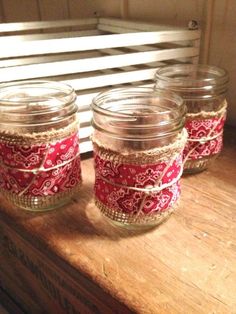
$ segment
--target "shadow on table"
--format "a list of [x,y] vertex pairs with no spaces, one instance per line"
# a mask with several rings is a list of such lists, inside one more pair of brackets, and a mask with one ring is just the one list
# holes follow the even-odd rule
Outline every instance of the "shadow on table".
[[35,228],[41,228],[40,233],[44,232],[44,234],[50,233],[57,237],[66,237],[69,239],[81,237],[81,238],[88,237],[93,238],[91,237],[107,238],[116,241],[122,238],[135,237],[151,231],[155,228],[150,228],[147,230],[131,230],[124,228],[117,227],[108,222],[108,221],[100,212],[94,203],[92,189],[92,185],[88,183],[84,183],[81,189],[76,196],[72,199],[71,203],[57,209],[39,214],[29,213],[25,213],[23,219],[30,221],[30,223],[35,225]]

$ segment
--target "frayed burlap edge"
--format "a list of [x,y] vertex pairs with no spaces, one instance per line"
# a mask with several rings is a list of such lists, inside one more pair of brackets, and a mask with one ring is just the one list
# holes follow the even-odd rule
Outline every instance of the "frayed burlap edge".
[[152,224],[154,225],[159,224],[166,219],[177,209],[178,205],[178,201],[172,206],[170,207],[166,210],[162,212],[159,211],[153,212],[149,214],[142,213],[142,215],[138,215],[138,216],[134,213],[130,213],[130,214],[119,211],[108,207],[102,203],[96,198],[95,199],[95,203],[96,205],[103,215],[112,220],[119,223],[126,224],[134,224],[139,225],[148,224]]
[[78,131],[79,127],[79,123],[77,119],[74,122],[67,126],[59,129],[57,129],[35,133],[21,133],[20,128],[17,132],[14,130],[8,130],[0,131],[0,141],[8,144],[29,145],[52,143],[50,142],[61,140],[74,134]]
[[116,162],[124,164],[131,164],[138,165],[147,164],[151,164],[159,162],[168,161],[181,153],[187,141],[187,132],[184,128],[183,131],[177,135],[176,140],[168,145],[162,147],[158,147],[154,149],[143,151],[136,151],[130,150],[130,152],[120,152],[112,150],[108,147],[103,146],[101,142],[96,138],[92,137],[94,152],[102,159],[107,160],[112,162]]
[[187,113],[186,116],[186,121],[192,120],[213,118],[217,118],[224,117],[226,114],[227,106],[227,102],[228,101],[224,100],[221,105],[219,109],[216,111],[207,112],[205,111],[201,111],[197,113]]
[[81,187],[82,183],[82,179],[80,179],[80,180],[76,185],[76,186],[72,188],[68,188],[68,190],[63,192],[55,193],[54,195],[44,196],[38,196],[24,195],[20,196],[15,193],[7,191],[3,189],[1,190],[1,194],[10,202],[15,205],[26,210],[33,211],[42,211],[51,210],[53,209],[61,206],[68,202],[72,196],[73,196],[78,192]]

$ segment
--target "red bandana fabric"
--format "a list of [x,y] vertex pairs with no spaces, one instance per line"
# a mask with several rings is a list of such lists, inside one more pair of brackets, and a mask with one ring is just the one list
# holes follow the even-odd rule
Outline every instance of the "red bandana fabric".
[[[96,152],[94,157],[95,163],[95,171],[96,175],[95,182],[95,197],[105,206],[116,211],[131,214],[135,214],[141,211],[143,215],[155,212],[163,212],[167,210],[178,200],[180,193],[180,186],[179,181],[182,171],[182,156],[180,155],[173,161],[169,164],[165,162],[161,162],[154,164],[143,164],[139,165],[124,163],[120,163],[116,161],[102,159]],[[156,187],[158,182],[158,188],[147,193],[147,189],[150,188]]]
[[221,117],[219,118],[200,119],[192,120],[188,120],[185,125],[188,132],[188,140],[184,150],[183,156],[184,160],[188,155],[188,160],[193,160],[202,159],[202,158],[217,154],[221,151],[223,144],[223,129],[225,121],[225,117]]
[[76,186],[81,180],[81,174],[79,150],[78,133],[76,133],[71,136],[61,140],[45,144],[37,144],[29,146],[0,140],[0,188],[18,195],[37,196],[45,196],[54,195],[60,192],[64,192]]

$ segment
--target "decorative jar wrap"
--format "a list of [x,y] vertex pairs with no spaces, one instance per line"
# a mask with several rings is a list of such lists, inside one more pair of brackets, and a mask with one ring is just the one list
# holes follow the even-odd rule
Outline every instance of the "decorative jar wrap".
[[210,158],[216,157],[221,151],[223,146],[223,131],[226,118],[226,111],[227,105],[226,101],[224,101],[221,108],[216,112],[200,112],[196,114],[187,114],[185,126],[188,132],[188,140],[184,150],[183,156],[186,168],[191,168],[191,163],[201,162],[202,163]]
[[92,106],[93,112],[93,118],[92,123],[94,130],[92,137],[94,150],[95,174],[95,201],[97,206],[106,217],[113,223],[120,226],[135,229],[149,228],[160,223],[168,217],[176,207],[180,194],[180,186],[179,182],[182,172],[182,155],[187,136],[187,132],[184,128],[186,108],[181,97],[173,93],[146,87],[112,89],[98,95],[94,98]]
[[48,134],[41,134],[41,139],[37,138],[18,138],[15,136],[8,137],[7,134],[0,136],[0,186],[2,193],[15,202],[19,203],[23,207],[30,207],[37,210],[45,206],[49,206],[53,205],[54,201],[61,201],[71,195],[77,190],[81,183],[81,173],[79,147],[78,129],[77,124],[67,130],[73,133],[62,139],[57,138],[60,132],[66,132],[62,129],[59,133],[48,136]]
[[24,81],[1,85],[0,91],[0,191],[10,202],[19,207],[33,211],[42,211],[52,209],[60,206],[68,202],[70,198],[77,190],[81,183],[81,176],[78,133],[79,131],[79,123],[77,113],[78,109],[76,103],[76,94],[73,88],[69,86],[58,82],[40,81]]
[[201,171],[207,168],[220,152],[223,144],[223,129],[226,116],[227,103],[226,102],[226,95],[229,78],[227,72],[223,69],[215,66],[200,64],[176,64],[174,65],[160,67],[157,71],[155,77],[156,82],[155,87],[175,92],[184,99],[187,109],[185,128],[187,129],[189,138],[184,151],[184,172],[193,173]]
[[109,218],[120,223],[149,223],[161,221],[171,213],[176,207],[180,194],[180,183],[179,181],[183,171],[182,156],[183,149],[186,142],[187,132],[184,130],[175,142],[167,146],[157,149],[144,152],[132,153],[127,155],[107,149],[100,144],[97,140],[94,140],[95,183],[95,200],[97,205],[104,214]]

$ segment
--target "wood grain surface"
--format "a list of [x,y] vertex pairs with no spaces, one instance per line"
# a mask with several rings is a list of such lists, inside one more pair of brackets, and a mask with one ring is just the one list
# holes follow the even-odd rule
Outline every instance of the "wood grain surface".
[[24,232],[28,241],[41,248],[46,256],[56,263],[55,267],[60,267],[67,271],[76,281],[78,276],[88,279],[92,284],[91,288],[96,287],[125,307],[128,312],[145,313],[199,313],[236,313],[236,166],[236,142],[235,129],[230,129],[225,143],[225,148],[220,156],[208,170],[196,175],[189,175],[182,178],[182,194],[180,208],[167,221],[157,228],[144,233],[137,233],[124,229],[118,229],[112,226],[103,218],[94,204],[93,197],[93,185],[94,179],[93,162],[91,158],[83,160],[82,165],[84,183],[80,192],[70,204],[58,210],[36,215],[10,206],[1,198],[0,219],[19,233]]

